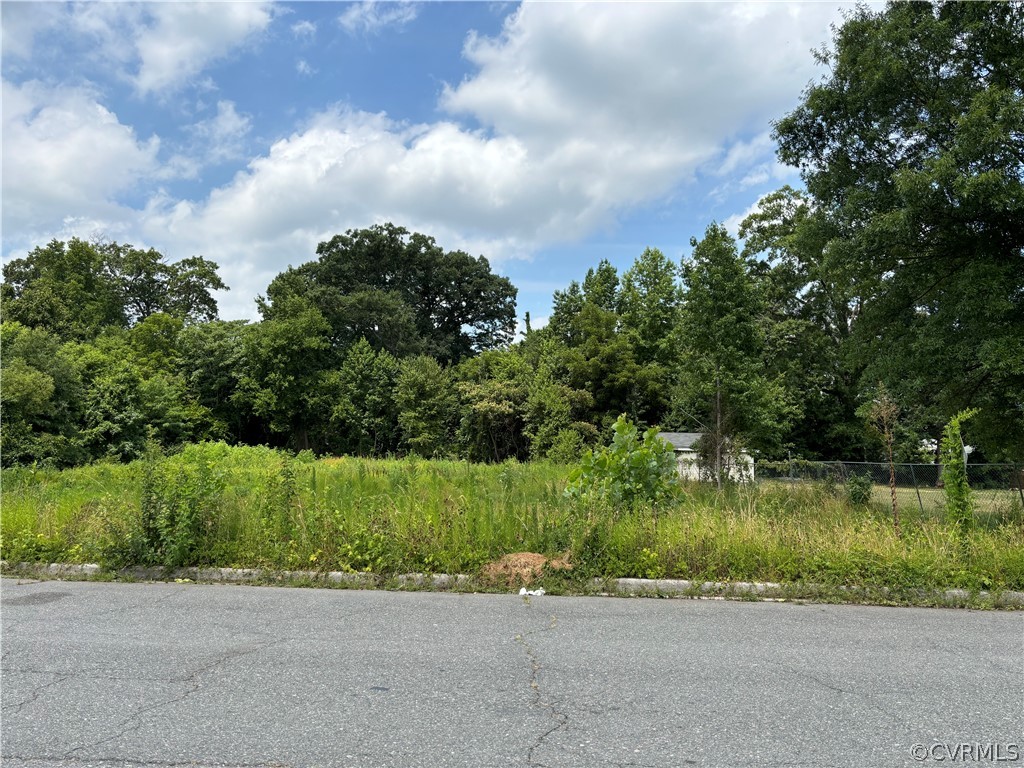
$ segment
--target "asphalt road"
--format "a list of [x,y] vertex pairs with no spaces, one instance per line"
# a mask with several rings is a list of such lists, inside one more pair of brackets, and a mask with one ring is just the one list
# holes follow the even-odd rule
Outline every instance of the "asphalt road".
[[23,582],[3,578],[0,590],[2,621],[2,714],[0,748],[4,768],[108,766],[467,766],[819,766],[1024,765],[1024,613],[713,601],[408,593],[178,584]]

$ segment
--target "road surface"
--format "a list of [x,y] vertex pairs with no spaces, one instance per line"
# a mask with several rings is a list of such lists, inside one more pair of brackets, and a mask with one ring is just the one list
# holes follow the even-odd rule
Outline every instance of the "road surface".
[[329,767],[658,766],[867,768],[912,765],[1024,765],[1024,613],[714,601],[385,592],[206,585],[3,581],[0,587],[2,622],[2,712],[0,748],[4,768],[147,766]]

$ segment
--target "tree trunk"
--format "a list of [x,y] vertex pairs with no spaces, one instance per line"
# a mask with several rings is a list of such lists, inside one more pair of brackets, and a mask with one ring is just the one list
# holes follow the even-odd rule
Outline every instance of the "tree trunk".
[[901,537],[901,529],[898,509],[896,489],[895,470],[893,455],[893,440],[892,429],[887,425],[886,433],[889,465],[890,471],[890,487],[894,526],[897,536]]
[[721,424],[722,419],[721,408],[721,383],[720,374],[716,373],[716,432],[715,436],[716,458],[716,470],[715,468],[717,489],[721,492],[722,486],[722,448],[723,444]]

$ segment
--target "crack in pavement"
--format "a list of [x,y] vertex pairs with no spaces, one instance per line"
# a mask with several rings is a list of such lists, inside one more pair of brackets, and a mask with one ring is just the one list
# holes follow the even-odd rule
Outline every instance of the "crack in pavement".
[[218,658],[192,671],[183,677],[172,678],[172,682],[189,684],[189,688],[179,695],[141,708],[119,723],[117,732],[110,736],[88,744],[73,748],[64,753],[61,760],[70,760],[74,753],[93,749],[122,737],[142,727],[144,716],[154,711],[183,701],[199,691],[202,686],[199,677],[217,667],[232,661],[261,651],[278,644],[289,642],[285,639],[278,639],[250,648],[233,651],[223,654]]
[[160,677],[137,675],[125,675],[105,674],[102,669],[69,670],[53,670],[26,668],[0,667],[3,672],[28,675],[41,675],[62,676],[66,679],[77,678],[97,680],[144,682],[177,683],[183,682],[182,678],[173,676],[164,676]]
[[89,758],[87,762],[76,758],[53,758],[15,755],[5,755],[3,759],[12,761],[16,760],[26,764],[41,762],[50,765],[58,763],[74,766],[104,764],[116,765],[122,768],[127,768],[137,766],[157,766],[164,768],[291,768],[291,764],[275,762],[263,763],[225,763],[214,760],[207,762],[190,761],[186,762],[176,761],[169,761],[147,758]]
[[[538,658],[535,650],[528,640],[530,636],[540,632],[552,631],[557,625],[557,617],[553,614],[549,624],[542,629],[516,635],[515,639],[523,648],[530,663],[530,686],[534,697],[533,706],[547,710],[554,723],[548,730],[541,734],[533,744],[527,749],[527,763],[531,766],[545,766],[545,764],[535,760],[534,753],[543,746],[545,741],[553,734],[566,727],[569,721],[568,714],[557,709],[557,702],[546,701],[542,698],[538,679],[538,674],[543,667]],[[529,606],[529,599],[525,601]]]
[[56,679],[35,687],[28,698],[20,702],[0,707],[0,711],[6,712],[13,709],[10,714],[19,714],[24,707],[37,701],[43,691],[61,683],[73,676],[72,674],[67,674],[48,672],[43,672],[43,674],[57,675]]
[[913,723],[909,721],[898,712],[887,709],[876,701],[873,695],[852,689],[843,688],[837,685],[824,681],[819,677],[804,670],[794,668],[780,663],[777,668],[788,674],[808,680],[828,690],[858,698],[871,708],[910,729],[922,727],[920,723]]

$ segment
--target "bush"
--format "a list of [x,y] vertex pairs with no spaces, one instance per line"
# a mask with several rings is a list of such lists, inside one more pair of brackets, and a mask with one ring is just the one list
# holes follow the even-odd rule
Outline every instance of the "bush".
[[969,529],[974,523],[974,507],[967,476],[963,451],[964,447],[961,431],[961,424],[977,414],[976,408],[958,413],[945,427],[941,443],[941,450],[943,466],[942,477],[948,521],[962,529]]
[[223,470],[217,468],[218,446],[214,444],[204,451],[205,446],[190,446],[189,450],[178,456],[167,458],[162,457],[157,446],[151,442],[142,465],[142,488],[140,508],[141,535],[145,560],[171,567],[198,565],[206,552],[206,534],[219,509],[225,486]]
[[861,475],[853,474],[847,479],[845,485],[847,494],[851,503],[858,505],[865,505],[870,501],[872,490],[872,481],[870,476],[866,474]]
[[680,488],[674,452],[670,444],[658,438],[656,428],[648,429],[640,439],[637,427],[621,415],[613,426],[614,436],[611,444],[595,453],[589,450],[583,454],[580,465],[570,473],[566,494],[576,498],[590,497],[607,499],[616,509],[626,508],[631,509],[642,503],[655,504],[677,496]]

